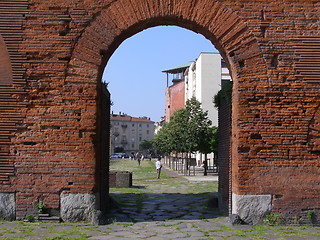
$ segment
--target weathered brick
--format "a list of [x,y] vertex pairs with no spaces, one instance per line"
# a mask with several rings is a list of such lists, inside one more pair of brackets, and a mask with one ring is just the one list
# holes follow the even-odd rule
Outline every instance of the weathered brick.
[[[230,163],[232,174],[227,190],[240,195],[272,194],[273,198],[273,210],[281,212],[286,216],[305,215],[306,209],[313,209],[319,216],[320,200],[319,140],[320,136],[319,107],[320,32],[319,21],[320,3],[316,1],[272,0],[268,1],[222,0],[205,0],[201,1],[183,0],[167,0],[159,1],[147,0],[87,1],[69,0],[50,1],[46,0],[9,0],[0,2],[0,33],[4,43],[10,59],[0,52],[0,62],[12,66],[12,83],[0,86],[0,167],[9,169],[6,176],[0,176],[0,192],[16,192],[17,202],[17,217],[20,218],[32,210],[31,202],[43,197],[51,208],[59,208],[59,195],[61,191],[76,193],[92,193],[101,191],[102,182],[99,175],[101,140],[108,142],[101,135],[102,114],[99,78],[107,61],[118,46],[127,38],[149,27],[161,25],[177,25],[201,33],[214,44],[230,67],[234,82],[230,142],[226,142],[226,152],[230,152]],[[4,77],[0,75],[1,85]],[[228,167],[224,173],[228,174]]]

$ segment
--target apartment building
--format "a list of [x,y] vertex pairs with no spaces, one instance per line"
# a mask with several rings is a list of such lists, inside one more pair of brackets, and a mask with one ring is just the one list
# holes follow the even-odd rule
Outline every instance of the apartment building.
[[[191,64],[184,74],[185,78],[184,82],[185,86],[185,101],[194,97],[200,102],[203,110],[208,112],[208,117],[212,122],[212,126],[218,126],[218,109],[214,108],[213,100],[214,96],[218,93],[221,88],[222,81],[231,81],[229,71],[224,61],[219,53],[201,53],[199,57],[193,62]],[[213,165],[215,160],[214,154],[208,154],[207,157],[209,165]],[[195,156],[199,164],[204,160],[204,156],[198,152]]]
[[[212,122],[212,126],[218,126],[218,110],[214,107],[213,100],[214,97],[221,88],[222,81],[232,81],[226,64],[219,53],[201,53],[195,61],[170,69],[169,69],[162,72],[167,73],[166,107],[166,121],[167,123],[174,112],[185,107],[186,101],[194,97],[200,102],[203,110],[208,112],[208,117]],[[199,153],[194,155],[200,164],[205,156]],[[214,158],[214,154],[207,155],[209,159],[209,164],[213,165]],[[171,76],[172,85],[168,87],[170,78]]]
[[154,122],[149,119],[151,118],[143,117],[134,117],[121,113],[117,114],[110,114],[110,154],[114,153],[116,148],[122,148],[124,152],[128,153],[135,152],[139,151],[139,146],[143,140],[152,140],[154,136]]
[[231,80],[230,76],[229,71],[224,61],[219,53],[201,53],[199,57],[187,68],[184,74],[185,94],[185,102],[193,97],[195,97],[201,104],[203,110],[208,112],[208,117],[212,122],[212,126],[218,126],[218,110],[214,107],[213,102],[213,98],[218,92],[221,88],[221,82],[227,80]]

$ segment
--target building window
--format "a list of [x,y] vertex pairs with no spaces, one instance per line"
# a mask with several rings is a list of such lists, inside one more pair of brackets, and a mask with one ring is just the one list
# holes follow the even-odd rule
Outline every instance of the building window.
[[134,125],[136,124],[132,123],[132,127],[136,126]]
[[139,128],[140,127],[143,125],[139,124]]
[[139,141],[141,142],[142,141],[142,137],[139,137]]
[[149,130],[147,130],[146,133],[149,134]]

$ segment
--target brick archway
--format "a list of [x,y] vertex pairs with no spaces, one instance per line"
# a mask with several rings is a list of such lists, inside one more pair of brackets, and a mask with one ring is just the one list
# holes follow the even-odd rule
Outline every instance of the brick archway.
[[[232,156],[232,212],[239,215],[248,223],[255,223],[268,211],[280,212],[287,219],[307,219],[307,211],[312,210],[319,216],[319,152],[317,147],[319,128],[319,106],[320,32],[318,28],[320,20],[320,4],[316,1],[271,0],[266,2],[225,0],[221,1],[165,0],[161,1],[143,0],[108,0],[102,1],[88,0],[84,1],[66,0],[61,1],[37,0],[8,1],[0,2],[0,32],[7,46],[12,64],[13,85],[9,87],[0,86],[0,107],[5,110],[0,119],[2,126],[0,133],[0,195],[9,199],[17,218],[22,218],[28,213],[34,213],[31,202],[43,199],[52,211],[59,210],[65,220],[79,219],[88,220],[94,208],[103,209],[99,194],[103,194],[100,179],[107,176],[101,175],[101,122],[103,113],[99,110],[105,99],[101,94],[100,78],[105,64],[116,48],[127,38],[147,28],[160,25],[177,25],[202,34],[214,44],[229,65],[234,81],[232,116],[232,147],[230,151]],[[70,202],[79,210],[77,216],[68,215]],[[254,209],[263,209],[259,213]]]
[[[81,78],[86,82],[95,81],[97,80],[90,75],[77,75],[77,69],[81,69],[81,71],[95,72],[97,76],[101,76],[101,72],[113,52],[124,40],[141,31],[150,27],[161,25],[177,25],[202,34],[206,37],[214,44],[226,61],[232,74],[234,83],[233,106],[233,125],[238,125],[238,118],[240,117],[238,112],[239,90],[243,87],[238,83],[246,80],[245,75],[249,73],[253,75],[259,76],[259,82],[250,80],[252,87],[258,89],[269,84],[268,73],[263,57],[262,53],[254,35],[248,29],[245,23],[233,12],[218,2],[201,2],[195,5],[191,1],[182,8],[178,5],[172,5],[166,12],[161,6],[150,3],[150,7],[147,12],[141,11],[140,7],[146,1],[136,2],[131,8],[126,8],[126,1],[117,1],[99,13],[82,34],[78,41],[71,58],[69,69],[69,73],[66,78],[66,82]],[[227,212],[231,211],[229,204],[231,201],[231,188],[230,164],[229,161],[220,168],[220,202],[221,208]],[[191,8],[202,9],[211,9],[210,13],[192,15],[186,10]],[[241,193],[238,186],[238,180],[234,179],[233,187],[235,192]],[[232,159],[234,165],[237,166],[238,154],[233,154]],[[236,139],[233,143],[233,148],[238,149]],[[230,158],[229,153],[225,152],[226,157]],[[233,134],[237,135],[236,130]]]

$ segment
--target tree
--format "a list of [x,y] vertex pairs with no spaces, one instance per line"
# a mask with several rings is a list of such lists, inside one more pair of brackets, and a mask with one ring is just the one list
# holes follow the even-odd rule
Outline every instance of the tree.
[[212,122],[208,118],[208,111],[203,111],[201,107],[201,103],[193,97],[186,102],[186,110],[189,116],[188,121],[189,142],[188,143],[189,148],[188,151],[193,152],[198,151],[206,154],[211,152],[209,143],[213,135],[212,136],[211,126]]
[[213,133],[211,127],[211,122],[207,116],[207,112],[202,110],[201,103],[194,98],[190,98],[186,103],[186,109],[181,109],[175,112],[169,123],[165,124],[165,125],[154,138],[154,148],[161,152],[168,153],[174,151],[184,153],[189,153],[199,151],[203,153],[209,153],[211,148],[210,147],[210,142],[213,136]]
[[187,111],[185,110],[187,109],[180,109],[175,112],[168,125],[168,129],[169,137],[171,138],[172,148],[177,152],[187,152],[190,147],[190,137],[188,127],[189,129],[188,122],[189,116]]
[[114,152],[116,153],[120,153],[124,152],[124,148],[122,147],[115,147]]
[[213,135],[210,141],[210,146],[212,147],[211,152],[215,153],[216,155],[218,152],[218,127],[214,126],[212,128],[211,126],[212,135]]
[[148,150],[152,149],[152,139],[151,141],[145,140],[144,140],[140,143],[139,148],[141,150]]
[[173,151],[173,145],[172,140],[169,133],[169,128],[168,123],[165,123],[163,126],[155,136],[152,143],[153,148],[157,151],[158,154],[162,154],[169,153],[172,151]]

